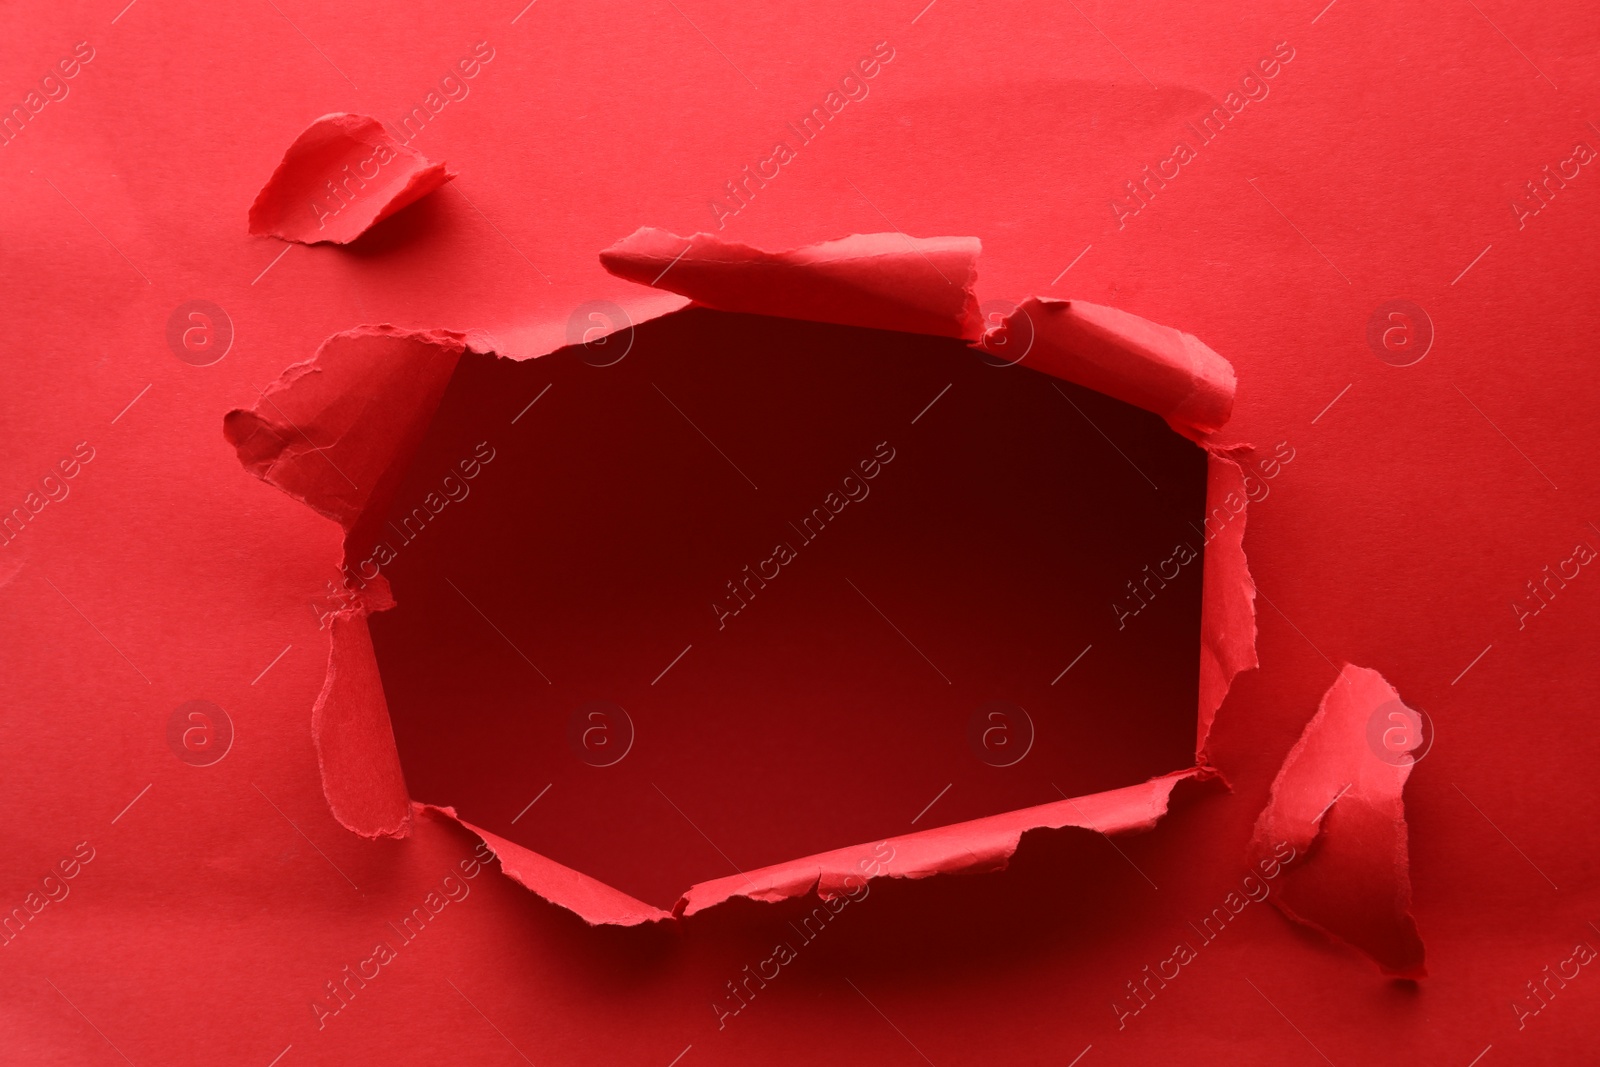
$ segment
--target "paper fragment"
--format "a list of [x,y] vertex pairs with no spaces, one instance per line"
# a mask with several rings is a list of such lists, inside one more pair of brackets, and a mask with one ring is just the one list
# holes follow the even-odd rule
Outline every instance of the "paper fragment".
[[899,233],[861,234],[781,252],[769,252],[702,233],[687,238],[646,226],[601,253],[601,264],[618,277],[685,295],[703,306],[721,310],[973,340],[981,334],[981,321],[974,289],[980,242],[974,237],[911,238]]
[[[1411,913],[1408,837],[1402,794],[1414,762],[1410,754],[1421,744],[1420,717],[1376,671],[1346,664],[1284,763],[1272,787],[1270,802],[1257,821],[1251,847],[1252,863],[1268,855],[1276,842],[1289,842],[1302,857],[1287,868],[1281,887],[1272,899],[1287,916],[1365,953],[1388,975],[1405,978],[1425,977],[1424,948]],[[1372,737],[1390,728],[1389,716],[1401,731],[1393,742],[1375,746]]]
[[1024,301],[994,329],[1015,333],[1019,316],[1031,320],[1033,341],[1023,364],[1162,415],[1176,431],[1195,440],[1220,428],[1230,417],[1237,379],[1229,362],[1191,335],[1117,309],[1076,301],[1034,296]]
[[398,142],[377,119],[355,114],[333,113],[315,120],[289,147],[281,162],[257,196],[249,212],[249,233],[308,244],[324,242],[343,244],[354,240],[367,230],[442,186],[454,177],[443,164],[430,161],[423,154]]

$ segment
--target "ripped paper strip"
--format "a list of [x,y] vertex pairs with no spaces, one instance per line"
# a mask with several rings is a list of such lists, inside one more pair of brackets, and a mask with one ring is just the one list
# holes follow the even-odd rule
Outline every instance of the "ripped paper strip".
[[681,898],[674,912],[688,916],[739,896],[770,903],[815,892],[823,899],[834,899],[852,888],[850,879],[885,877],[917,879],[938,875],[1004,870],[1026,831],[1075,827],[1107,834],[1150,830],[1167,811],[1172,791],[1178,782],[1204,776],[1198,768],[1167,774],[1136,785],[1046,804],[887,839],[893,859],[884,862],[877,842],[853,846],[695,885]]
[[[1254,592],[1242,546],[1246,504],[1240,460],[1248,448],[1214,449],[1197,440],[1228,418],[1236,379],[1226,361],[1190,336],[1113,309],[1063,301],[1031,299],[1021,306],[1038,315],[1037,368],[1153,411],[1208,451],[1207,511],[1227,516],[1205,550],[1196,765],[1137,785],[890,838],[896,857],[878,876],[906,878],[1003,869],[1028,830],[1078,827],[1108,834],[1149,830],[1165,813],[1176,782],[1215,776],[1205,755],[1211,722],[1238,671],[1256,666]],[[367,523],[380,523],[465,350],[486,351],[461,333],[362,327],[329,338],[311,361],[288,368],[251,409],[229,412],[224,430],[247,469],[342,525],[348,546],[362,542]],[[422,810],[457,821],[494,850],[509,878],[593,924],[636,925],[688,916],[738,897],[770,902],[811,893],[836,896],[877,844],[852,846],[694,885],[669,913],[461,819],[449,808],[415,803],[407,795],[365,616],[394,604],[380,575],[331,613],[329,672],[313,713],[313,731],[330,808],[341,823],[358,834],[405,836]],[[601,254],[612,273],[679,293],[720,310],[977,340],[983,335],[974,287],[978,239],[861,235],[774,254],[701,234],[685,240],[659,230],[642,229]]]
[[303,243],[350,243],[373,226],[424,197],[455,177],[444,165],[397,141],[380,122],[367,116],[335,112],[317,119],[295,139],[249,210],[249,233]]
[[720,310],[973,340],[981,334],[981,319],[974,290],[980,242],[972,237],[911,238],[899,233],[861,234],[781,252],[768,252],[701,233],[687,238],[646,226],[601,253],[601,262],[613,275],[687,296],[700,305]]
[[1404,705],[1395,689],[1376,671],[1346,664],[1284,763],[1272,787],[1270,802],[1257,820],[1251,847],[1252,863],[1270,853],[1274,842],[1289,842],[1304,858],[1289,868],[1274,901],[1288,917],[1358,949],[1394,978],[1425,977],[1424,950],[1412,913],[1407,829],[1402,793],[1414,763],[1411,753],[1423,742],[1419,714]]
[[1215,717],[1240,672],[1258,667],[1255,588],[1242,543],[1248,520],[1248,496],[1245,490],[1243,461],[1252,450],[1247,447],[1208,450],[1208,472],[1205,528],[1207,532],[1203,571],[1199,701],[1196,749],[1197,765],[1210,766],[1209,740]]
[[674,914],[638,900],[600,881],[463,820],[449,807],[415,803],[415,811],[442,817],[454,822],[484,842],[495,855],[505,875],[547,901],[574,913],[590,925],[610,925],[631,926],[672,919]]
[[415,809],[452,820],[484,842],[499,860],[503,873],[542,898],[574,913],[588,923],[629,926],[690,916],[738,897],[774,903],[814,892],[823,899],[834,899],[852,890],[859,881],[882,877],[917,879],[938,875],[1004,870],[1027,830],[1079,828],[1104,834],[1149,831],[1167,811],[1172,791],[1179,782],[1203,776],[1197,769],[1162,776],[1137,785],[840,849],[693,885],[669,912],[649,905],[588,876],[465,821],[450,807],[416,804]]

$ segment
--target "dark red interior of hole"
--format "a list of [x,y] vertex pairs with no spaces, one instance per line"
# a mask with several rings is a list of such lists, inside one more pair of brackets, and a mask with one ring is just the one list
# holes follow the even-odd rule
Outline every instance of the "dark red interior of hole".
[[[1180,543],[1201,548],[1206,456],[1151,414],[1020,366],[994,367],[956,341],[693,309],[636,328],[626,359],[601,368],[578,347],[525,363],[466,355],[378,538],[395,554],[383,568],[400,606],[370,621],[408,788],[415,799],[454,806],[466,819],[663,907],[691,883],[851,844],[1134,783],[1193,763],[1202,565],[1197,557],[1163,585],[1145,581]],[[996,700],[1024,709],[1035,736],[1021,761],[996,767],[1026,744],[1028,728],[1014,711],[975,747],[974,714]],[[1130,580],[1140,584],[1148,606],[1118,623]],[[611,702],[628,716],[587,717],[593,701]]]

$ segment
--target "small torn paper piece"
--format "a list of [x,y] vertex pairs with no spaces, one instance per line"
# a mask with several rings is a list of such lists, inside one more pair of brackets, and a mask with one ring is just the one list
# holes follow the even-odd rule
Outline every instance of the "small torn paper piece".
[[441,163],[433,162],[414,149],[397,142],[376,118],[335,112],[315,120],[290,146],[249,210],[249,233],[308,244],[323,242],[350,243],[373,226],[441,187],[455,176]]
[[1288,917],[1359,949],[1392,978],[1425,978],[1424,949],[1411,910],[1408,839],[1402,792],[1425,738],[1422,715],[1404,704],[1395,689],[1376,671],[1346,664],[1286,760],[1273,785],[1269,803],[1257,821],[1251,847],[1251,862],[1267,857],[1276,842],[1288,842],[1302,858],[1289,867],[1275,903]]

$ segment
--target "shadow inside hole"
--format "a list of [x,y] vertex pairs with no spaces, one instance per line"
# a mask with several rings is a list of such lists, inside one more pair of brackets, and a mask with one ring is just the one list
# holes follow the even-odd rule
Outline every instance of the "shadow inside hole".
[[[366,522],[351,541],[351,564],[368,559],[379,541],[398,606],[370,623],[409,791],[415,799],[454,806],[462,817],[661,907],[692,884],[833,848],[1131,784],[1193,763],[1206,455],[1152,414],[1022,367],[992,367],[959,341],[692,309],[639,326],[625,360],[596,368],[572,348],[524,363],[466,354],[384,522]],[[1147,580],[1181,542],[1197,554],[1171,581]],[[973,716],[996,702],[1023,710],[995,723]]]

